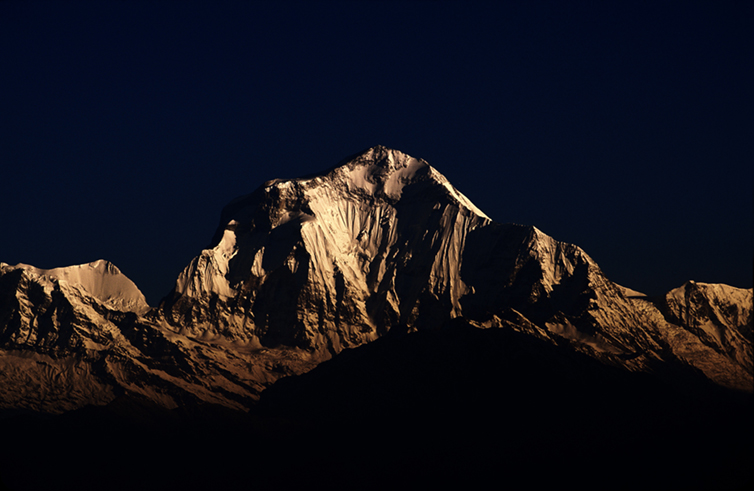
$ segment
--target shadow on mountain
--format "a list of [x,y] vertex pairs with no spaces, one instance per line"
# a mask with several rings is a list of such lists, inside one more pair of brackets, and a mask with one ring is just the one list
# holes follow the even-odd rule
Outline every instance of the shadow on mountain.
[[752,485],[754,430],[752,395],[723,390],[682,367],[658,366],[653,375],[630,373],[608,366],[566,348],[555,346],[507,329],[478,330],[455,321],[445,328],[415,333],[401,337],[388,336],[366,346],[344,352],[305,375],[282,380],[263,393],[261,407],[272,414],[282,415],[306,427],[311,455],[301,463],[301,472],[287,477],[292,485],[305,485],[308,478],[337,487],[375,488],[470,489],[736,489]]
[[285,460],[277,461],[294,443],[290,424],[272,417],[262,418],[256,415],[233,411],[220,406],[192,406],[170,411],[161,408],[146,400],[120,398],[103,407],[89,407],[56,416],[27,413],[0,415],[0,429],[3,443],[0,449],[0,490],[5,485],[10,491],[53,490],[199,490],[275,489],[275,482]]
[[57,489],[549,489],[751,489],[754,433],[752,396],[728,391],[704,382],[693,373],[659,366],[654,374],[634,374],[600,364],[563,346],[555,346],[507,329],[478,330],[457,321],[438,329],[384,337],[368,345],[344,352],[305,375],[283,379],[263,393],[259,405],[246,414],[211,406],[197,406],[168,411],[135,399],[119,398],[106,407],[90,407],[62,415],[6,414],[0,421],[3,443],[0,453],[0,476],[10,490]]

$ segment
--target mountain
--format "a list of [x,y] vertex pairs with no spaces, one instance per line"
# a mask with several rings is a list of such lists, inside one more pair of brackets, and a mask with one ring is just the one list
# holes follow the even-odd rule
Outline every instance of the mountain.
[[142,398],[169,409],[188,404],[214,404],[247,411],[266,388],[282,377],[304,373],[345,350],[369,343],[387,335],[432,330],[459,318],[478,329],[510,329],[623,370],[707,379],[729,388],[752,392],[752,292],[723,285],[689,283],[661,298],[650,298],[611,282],[586,252],[574,245],[559,242],[534,227],[494,222],[426,162],[378,145],[350,158],[323,172],[297,179],[268,181],[253,193],[231,201],[222,211],[220,223],[210,244],[179,274],[173,291],[151,310],[136,286],[107,261],[47,270],[21,265],[0,267],[0,408],[59,413],[91,404],[104,405],[122,396]]
[[582,248],[555,240],[535,227],[494,222],[425,161],[377,145],[325,171],[297,179],[271,181],[226,205],[212,240],[178,276],[174,289],[152,309],[136,286],[107,260],[50,270],[0,263],[0,432],[8,443],[0,448],[0,481],[15,489],[228,489],[300,487],[319,481],[333,488],[385,488],[399,481],[410,487],[488,487],[548,489],[661,488],[733,489],[751,483],[753,383],[752,290],[691,281],[661,296],[651,297],[612,282]]
[[[0,262],[0,271],[7,272],[18,270],[22,270],[33,277],[48,290],[60,284],[68,292],[68,296],[81,298],[87,296],[92,296],[108,307],[117,310],[142,314],[150,309],[145,298],[136,285],[128,278],[120,272],[116,266],[106,260],[98,260],[92,263],[44,270],[25,264],[19,264],[12,266]],[[78,289],[83,290],[74,293]]]
[[246,408],[253,400],[249,394],[258,394],[269,381],[249,364],[243,355],[229,350],[221,344],[208,345],[176,334],[143,316],[149,308],[137,287],[111,263],[101,260],[88,264],[45,270],[22,264],[14,266],[0,263],[0,410],[28,410],[46,413],[60,413],[91,405],[106,405],[123,394],[151,401],[167,409],[198,402],[219,404],[238,410]]
[[211,247],[201,252],[179,276],[174,293],[159,307],[170,323],[204,337],[220,336],[260,346],[290,345],[309,351],[322,358],[375,339],[394,326],[412,327],[437,321],[432,317],[439,305],[442,313],[439,320],[461,313],[460,297],[468,292],[459,270],[465,234],[491,221],[448,183],[446,179],[424,161],[377,146],[319,175],[300,179],[270,181],[250,195],[234,200],[225,208]]
[[741,289],[721,284],[710,284],[690,281],[658,298],[651,298],[636,292],[629,292],[625,295],[630,299],[636,309],[646,317],[645,325],[662,341],[664,359],[669,359],[694,368],[711,380],[723,386],[749,392],[754,390],[752,359],[752,289]]
[[[227,339],[260,349],[287,347],[318,363],[346,349],[368,343],[394,329],[410,332],[440,325],[461,316],[480,328],[509,327],[584,352],[604,362],[634,370],[649,370],[659,362],[677,362],[694,367],[716,382],[732,388],[752,390],[751,292],[728,287],[722,295],[742,313],[736,321],[718,326],[731,341],[724,349],[693,325],[692,316],[681,317],[608,280],[597,265],[580,247],[556,241],[534,227],[495,223],[426,162],[378,145],[319,174],[298,179],[269,181],[252,194],[236,199],[226,206],[211,244],[181,272],[173,292],[158,307],[172,329],[203,339]],[[725,308],[719,301],[707,310]]]

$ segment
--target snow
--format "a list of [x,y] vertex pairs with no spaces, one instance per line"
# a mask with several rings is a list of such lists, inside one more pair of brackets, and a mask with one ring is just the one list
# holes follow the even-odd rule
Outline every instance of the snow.
[[703,342],[719,352],[726,353],[734,358],[736,362],[751,372],[754,372],[754,355],[750,341],[742,331],[751,328],[752,320],[752,289],[743,289],[721,284],[711,284],[690,281],[680,287],[669,292],[665,297],[665,302],[674,319],[700,338]]
[[433,179],[442,184],[443,186],[454,199],[462,205],[476,214],[481,217],[491,221],[491,219],[481,210],[477,207],[464,195],[451,185],[447,178],[434,168],[431,168],[430,173]]
[[602,338],[589,335],[579,331],[572,323],[565,318],[559,319],[551,319],[545,323],[546,329],[550,332],[571,340],[591,347],[599,351],[610,353],[619,354],[623,352]]
[[90,263],[50,269],[41,269],[27,264],[19,263],[10,269],[22,269],[49,282],[53,280],[66,284],[74,285],[82,288],[85,292],[101,301],[106,305],[117,310],[130,311],[142,314],[150,309],[145,298],[136,285],[128,278],[113,264],[101,259]]
[[548,293],[553,291],[554,287],[561,283],[562,279],[573,275],[577,264],[584,262],[590,267],[596,268],[597,266],[586,253],[577,246],[558,241],[535,227],[530,227],[531,231],[529,243],[529,253],[539,261],[542,270],[543,280],[542,285]]
[[625,297],[630,298],[645,298],[646,294],[637,291],[617,284],[616,285],[621,291]]
[[372,162],[356,166],[346,171],[349,182],[373,195],[381,192],[393,199],[400,199],[404,186],[413,181],[417,173],[421,170],[429,167],[425,161],[416,159],[391,150],[387,155],[386,160],[382,162]]
[[[442,279],[438,291],[452,290],[453,303],[458,307],[458,299],[467,289],[458,278],[447,282],[448,272],[458,269],[466,230],[488,223],[490,219],[449,183],[446,178],[424,161],[377,145],[342,165],[317,176],[289,180],[275,179],[265,182],[262,189],[280,199],[281,208],[269,211],[272,229],[295,224],[300,229],[304,247],[312,258],[311,269],[319,274],[325,290],[334,291],[333,274],[336,265],[330,257],[334,247],[338,252],[337,268],[352,285],[380,283],[388,268],[386,253],[398,245],[399,229],[408,229],[425,220],[426,216],[397,216],[395,205],[402,197],[407,186],[415,185],[426,189],[434,210],[443,210],[442,226],[447,228],[448,237],[433,236],[431,242],[439,244],[440,250],[448,252],[448,256],[440,254],[432,267],[432,277]],[[268,269],[272,256],[265,249],[271,250],[267,239],[242,240],[236,235],[237,224],[247,223],[254,214],[254,201],[249,206],[237,212],[222,229],[222,239],[214,248],[205,250],[182,272],[176,284],[176,292],[198,299],[211,292],[227,298],[238,292],[229,278],[242,278],[251,273],[261,278]],[[299,269],[298,263],[289,256],[276,263],[285,265],[293,274]],[[450,212],[450,208],[470,211],[475,220],[465,219],[464,213]],[[237,254],[248,259],[231,266],[229,260]],[[366,202],[358,193],[365,193],[376,198],[374,202]],[[252,195],[230,201],[237,204]],[[422,239],[407,239],[414,244]],[[274,244],[274,250],[280,250],[280,244]],[[403,261],[411,260],[408,252]],[[304,212],[302,201],[309,208]]]
[[644,296],[623,294],[631,301],[635,311],[644,317],[643,328],[656,338],[663,340],[662,344],[670,349],[673,355],[703,372],[710,380],[727,387],[752,392],[754,367],[752,345],[743,333],[752,323],[752,289],[740,289],[726,285],[701,283],[691,281],[665,294],[665,305],[670,315],[666,316],[655,304]]
[[182,271],[176,282],[176,292],[197,298],[201,298],[205,294],[213,292],[226,297],[230,297],[234,295],[226,276],[229,270],[229,262],[237,252],[236,243],[236,237],[234,229],[237,223],[232,220],[229,224],[232,228],[224,230],[222,238],[216,247],[205,250],[198,257],[194,258],[187,268]]
[[432,182],[440,184],[451,197],[462,206],[480,217],[490,220],[488,216],[477,207],[465,196],[452,186],[445,176],[429,165],[426,161],[409,156],[401,152],[380,146],[375,146],[341,168],[351,186],[365,191],[371,195],[376,195],[381,192],[393,199],[397,200],[401,198],[403,190],[406,186],[416,182],[426,174]]
[[[467,232],[488,224],[491,220],[452,187],[442,175],[420,159],[379,146],[319,175],[298,179],[267,181],[258,192],[232,201],[233,211],[216,235],[221,238],[213,248],[202,251],[180,275],[175,286],[183,301],[196,303],[192,309],[204,309],[210,293],[235,305],[241,297],[249,307],[236,313],[218,303],[212,316],[203,316],[182,328],[184,333],[210,340],[225,336],[241,342],[258,344],[257,329],[267,330],[268,316],[289,315],[320,356],[377,339],[377,327],[384,315],[407,319],[414,318],[418,297],[423,289],[439,302],[449,305],[452,316],[461,315],[460,299],[470,290],[459,275]],[[294,297],[287,296],[291,285],[279,286],[282,267],[296,285]],[[412,206],[399,206],[410,186]],[[262,295],[267,306],[255,308],[257,295]],[[399,271],[407,268],[420,274],[404,274]],[[279,293],[281,287],[286,293],[263,294],[268,289]],[[426,204],[414,206],[417,197]]]
[[742,289],[722,284],[713,284],[690,281],[666,294],[666,301],[668,306],[677,317],[688,322],[692,320],[711,335],[719,339],[720,333],[718,328],[722,325],[730,327],[746,320],[745,306],[751,306],[752,300],[752,289]]

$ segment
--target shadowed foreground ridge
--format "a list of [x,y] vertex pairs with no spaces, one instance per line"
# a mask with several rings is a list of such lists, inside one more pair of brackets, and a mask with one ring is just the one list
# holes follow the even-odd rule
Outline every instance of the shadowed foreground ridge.
[[[744,489],[752,483],[753,398],[686,375],[684,367],[662,368],[662,376],[627,372],[509,329],[479,330],[459,320],[442,328],[403,335],[394,334],[344,353],[304,375],[283,379],[263,394],[259,405],[245,414],[208,406],[167,411],[151,403],[117,399],[107,407],[92,407],[53,417],[18,416],[5,435],[15,444],[2,450],[3,464],[26,490],[55,483],[59,489],[218,489],[284,489],[302,487],[337,489],[431,488],[442,489]],[[28,455],[41,445],[55,455],[40,472]],[[67,471],[79,461],[89,463],[86,476]]]
[[316,441],[328,442],[332,461],[346,461],[375,488],[388,485],[400,475],[407,487],[534,489],[735,489],[752,484],[753,399],[750,394],[727,390],[698,378],[689,379],[685,366],[659,366],[654,374],[628,373],[512,330],[479,330],[459,320],[443,328],[402,336],[389,336],[342,355],[301,376],[284,379],[263,394],[261,406],[270,412],[304,422]]

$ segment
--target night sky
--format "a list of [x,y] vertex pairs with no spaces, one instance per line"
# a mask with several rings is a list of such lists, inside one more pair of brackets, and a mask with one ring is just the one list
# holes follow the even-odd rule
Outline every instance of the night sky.
[[495,221],[533,225],[557,239],[582,246],[613,281],[649,294],[662,293],[690,279],[751,288],[754,241],[754,2],[392,2],[60,2],[0,2],[0,261],[50,268],[108,258],[136,283],[153,306],[170,291],[180,270],[210,242],[224,204],[274,178],[290,178],[319,171],[378,143],[426,160]]

